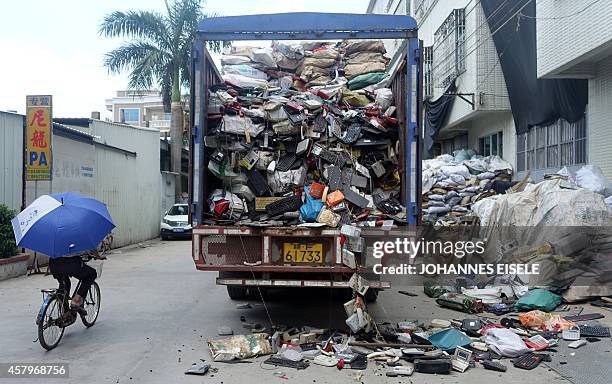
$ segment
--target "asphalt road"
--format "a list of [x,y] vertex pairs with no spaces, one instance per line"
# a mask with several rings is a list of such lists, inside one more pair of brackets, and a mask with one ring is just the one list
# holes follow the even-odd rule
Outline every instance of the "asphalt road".
[[[70,379],[0,379],[8,383],[208,383],[229,384],[250,382],[271,383],[372,383],[502,383],[506,384],[569,383],[543,365],[532,371],[523,371],[510,367],[506,373],[487,371],[479,367],[470,369],[466,372],[440,376],[416,374],[410,378],[389,378],[384,376],[384,371],[371,362],[363,377],[356,376],[359,371],[343,370],[314,366],[302,371],[286,368],[271,369],[261,363],[264,358],[254,359],[251,363],[235,364],[212,363],[218,371],[204,377],[186,376],[183,371],[200,359],[212,360],[205,340],[217,337],[217,327],[228,324],[238,334],[246,331],[241,327],[240,316],[245,316],[249,322],[257,322],[269,327],[268,312],[274,324],[309,325],[317,327],[342,327],[345,319],[341,297],[334,297],[324,290],[292,291],[288,294],[271,294],[267,301],[267,311],[259,300],[249,300],[253,308],[240,310],[226,295],[225,287],[214,285],[215,274],[196,271],[190,259],[190,241],[150,242],[142,246],[119,250],[110,255],[99,282],[102,294],[101,313],[94,327],[87,329],[79,322],[67,329],[63,339],[57,349],[47,352],[38,345],[35,318],[41,302],[40,289],[57,285],[51,276],[38,275],[18,278],[0,282],[0,363],[62,362],[70,366]],[[439,308],[416,287],[396,287],[381,295],[378,302],[368,307],[377,321],[428,320],[434,317],[445,319],[461,317],[461,313]],[[406,289],[419,293],[418,298],[398,294],[397,289]],[[278,372],[285,372],[287,381],[274,375]]]

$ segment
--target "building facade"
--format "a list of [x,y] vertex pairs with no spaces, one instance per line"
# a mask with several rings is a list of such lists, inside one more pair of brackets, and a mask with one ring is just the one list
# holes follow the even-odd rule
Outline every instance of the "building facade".
[[[425,98],[436,99],[448,93],[449,86],[454,82],[457,90],[449,93],[453,95],[449,112],[435,140],[430,156],[453,152],[460,149],[472,149],[483,155],[499,155],[515,166],[515,145],[514,124],[504,78],[499,62],[495,46],[479,0],[413,0],[410,14],[417,20],[419,37],[423,42],[423,93]],[[385,13],[387,0],[371,0],[369,10]]]
[[[612,25],[609,21],[612,16],[612,1],[602,1],[538,0],[536,4],[537,70],[540,79],[588,79],[588,104],[584,124],[573,129],[567,128],[560,139],[566,147],[563,155],[579,164],[588,163],[600,167],[607,178],[612,179],[612,137],[611,133],[612,107]],[[540,145],[547,161],[551,150],[547,141],[545,145]],[[544,131],[540,142],[544,142]],[[547,132],[547,140],[552,136]],[[556,138],[553,133],[553,143]]]
[[159,130],[162,136],[170,131],[170,124],[171,114],[164,112],[162,97],[159,91],[153,90],[119,90],[115,97],[106,100],[106,107],[108,111],[112,112],[112,121],[116,123],[128,124],[133,126],[154,128]]
[[17,211],[21,210],[22,203],[23,157],[23,141],[24,121],[22,115],[0,111],[0,204],[6,205],[9,209]]

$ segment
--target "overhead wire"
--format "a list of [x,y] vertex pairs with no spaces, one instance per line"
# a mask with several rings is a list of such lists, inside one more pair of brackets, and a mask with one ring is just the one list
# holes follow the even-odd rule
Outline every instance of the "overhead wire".
[[[507,4],[511,0],[504,0],[504,2],[497,8],[483,21],[468,35],[464,37],[464,42],[469,40],[474,34],[480,30],[485,23],[487,23],[490,18],[496,16],[497,12],[501,10],[503,6]],[[440,61],[438,65],[432,67],[431,71],[433,71],[439,67],[440,65],[445,64],[448,59],[455,55],[455,51],[453,50],[444,56]],[[480,4],[481,0],[474,0],[474,4],[468,12],[464,13],[464,19]],[[431,46],[433,50],[435,44]],[[469,3],[465,8],[470,5]]]
[[[522,3],[518,2],[511,8],[505,12],[501,19],[501,25],[492,26],[490,35],[486,37],[480,41],[476,40],[475,46],[471,46],[469,50],[467,50],[464,56],[464,60],[468,57],[478,49],[483,44],[488,41],[502,28],[510,21],[521,11],[533,0],[526,0],[520,8],[509,17],[505,20],[504,18]],[[455,55],[456,51],[452,51],[436,65],[432,67],[431,71],[433,72],[442,65],[446,64],[446,59],[454,55]],[[468,36],[463,39],[466,41],[478,31],[494,14],[492,13],[473,31]],[[495,10],[495,12],[499,10],[501,6]],[[505,1],[502,6],[508,2]]]
[[566,15],[554,17],[544,17],[530,16],[522,14],[519,16],[524,17],[529,19],[544,20],[560,20],[572,17],[580,14],[584,12],[597,3],[601,1],[602,0],[594,0],[594,1],[590,3],[580,10]]

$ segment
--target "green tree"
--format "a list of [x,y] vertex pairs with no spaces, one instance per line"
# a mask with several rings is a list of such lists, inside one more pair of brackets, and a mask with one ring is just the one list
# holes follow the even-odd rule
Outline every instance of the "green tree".
[[7,258],[13,256],[17,254],[17,249],[13,232],[11,221],[15,216],[15,211],[9,210],[7,206],[0,204],[0,258]]
[[[125,70],[130,70],[128,88],[139,90],[150,89],[155,85],[161,90],[165,112],[172,112],[171,125],[172,152],[171,159],[173,171],[180,173],[180,163],[183,138],[183,113],[181,103],[181,88],[189,87],[190,77],[190,57],[192,44],[195,37],[198,21],[204,18],[213,16],[202,11],[202,0],[174,0],[170,2],[165,0],[166,14],[149,11],[115,11],[105,17],[99,28],[99,35],[106,37],[120,37],[130,39],[119,47],[105,54],[104,65],[113,73],[119,73]],[[220,42],[209,42],[209,49],[218,52],[222,49]],[[181,193],[180,178],[177,182],[177,200]]]

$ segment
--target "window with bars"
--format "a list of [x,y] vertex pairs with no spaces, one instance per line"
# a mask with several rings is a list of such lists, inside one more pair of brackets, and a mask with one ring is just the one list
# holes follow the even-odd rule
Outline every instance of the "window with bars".
[[434,66],[433,71],[438,87],[445,88],[462,73],[465,71],[465,9],[454,9],[434,34],[433,54],[434,60]]
[[586,152],[586,122],[584,117],[573,124],[561,119],[549,125],[532,127],[528,132],[517,135],[517,171],[521,172],[529,170],[535,171],[544,169],[583,164],[587,163]]
[[424,98],[430,97],[434,97],[433,86],[433,71],[432,73],[433,65],[433,46],[428,46],[423,48],[423,68],[424,90]]
[[503,158],[503,132],[499,132],[488,135],[479,138],[479,155],[486,156],[497,155]]

